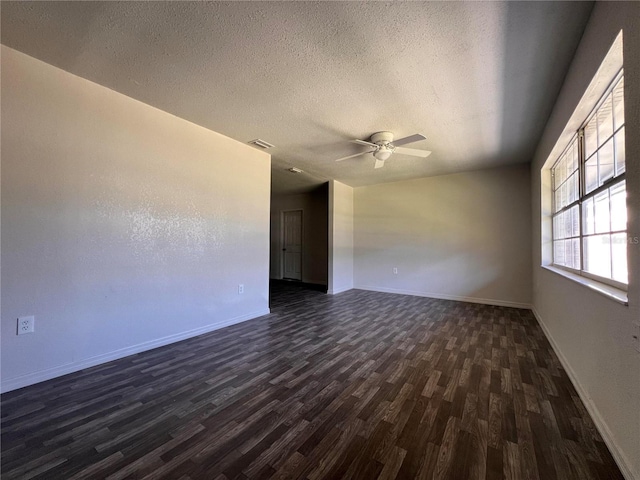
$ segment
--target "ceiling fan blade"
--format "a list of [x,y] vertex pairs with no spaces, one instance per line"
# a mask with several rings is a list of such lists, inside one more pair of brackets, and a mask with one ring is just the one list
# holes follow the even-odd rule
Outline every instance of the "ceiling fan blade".
[[352,143],[373,147],[377,147],[379,146],[373,143],[357,139],[354,140],[352,140]]
[[393,145],[398,146],[407,144],[419,141],[426,139],[427,138],[423,135],[419,134],[415,134],[410,136],[409,136],[396,140],[395,139],[392,143]]
[[336,162],[337,162],[345,160],[362,155],[369,153],[373,153],[374,149],[370,151],[362,152],[358,153],[348,156],[337,159]]
[[397,147],[394,149],[394,153],[397,153],[407,155],[415,156],[425,158],[429,156],[432,152],[430,151],[401,147]]
[[382,168],[384,165],[384,160],[382,160],[376,159],[374,168],[377,169]]

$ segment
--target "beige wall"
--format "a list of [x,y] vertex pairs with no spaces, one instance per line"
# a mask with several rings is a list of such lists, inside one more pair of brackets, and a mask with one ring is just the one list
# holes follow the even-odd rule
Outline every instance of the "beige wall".
[[530,304],[531,277],[530,241],[530,174],[527,164],[481,171],[426,178],[359,188],[355,188],[355,287],[374,290],[505,305],[524,306]]
[[281,223],[283,211],[301,209],[303,213],[303,241],[302,264],[302,281],[315,284],[327,285],[328,273],[328,185],[323,185],[313,191],[305,194],[287,195],[273,195],[271,199],[271,241],[270,278],[277,279],[282,279],[282,238]]
[[[2,46],[2,280],[2,389],[11,389],[267,313],[270,171],[269,155]],[[16,336],[16,318],[25,315],[36,316],[36,333]],[[237,294],[239,283],[244,284],[244,295]]]
[[630,238],[640,237],[640,136],[628,132],[640,132],[640,2],[603,2],[596,4],[532,164],[533,238],[533,302],[535,311],[611,450],[628,479],[640,477],[640,356],[633,335],[638,335],[640,316],[640,245],[631,242],[628,249],[629,277],[628,306],[621,305],[588,288],[541,267],[541,169],[617,35],[622,28],[625,77],[625,103],[628,212],[628,229]]
[[328,293],[336,294],[353,288],[354,270],[354,189],[333,179],[329,184],[329,280]]

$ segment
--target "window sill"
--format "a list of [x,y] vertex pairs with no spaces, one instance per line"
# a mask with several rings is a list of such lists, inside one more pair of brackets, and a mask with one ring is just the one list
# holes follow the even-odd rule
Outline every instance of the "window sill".
[[543,268],[583,285],[612,300],[623,305],[628,306],[628,297],[627,292],[606,284],[597,281],[550,265],[542,265]]

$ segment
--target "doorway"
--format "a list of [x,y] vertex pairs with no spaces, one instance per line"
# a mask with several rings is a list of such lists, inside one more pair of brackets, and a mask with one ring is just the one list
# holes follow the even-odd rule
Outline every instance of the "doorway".
[[270,211],[270,288],[269,292],[270,308],[282,308],[303,301],[311,295],[326,294],[328,282],[328,182],[309,191],[297,193],[272,193]]
[[303,210],[290,210],[288,211],[282,211],[282,268],[282,279],[302,281],[302,258],[303,218]]

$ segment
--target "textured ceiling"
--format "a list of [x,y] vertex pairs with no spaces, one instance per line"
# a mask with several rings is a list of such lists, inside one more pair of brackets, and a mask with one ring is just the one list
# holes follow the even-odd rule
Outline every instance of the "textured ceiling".
[[[1,2],[1,43],[146,103],[243,142],[261,138],[275,145],[272,150],[274,192],[299,192],[316,183],[334,178],[352,187],[530,161],[591,10],[593,3],[571,2],[210,2]],[[394,155],[383,169],[374,170],[371,154],[337,163],[333,160],[367,148],[348,143],[351,138],[365,139],[379,130],[390,130],[400,137],[422,132],[428,139],[408,146],[434,151],[427,159]],[[290,165],[302,168],[306,173],[296,175],[285,171]]]

